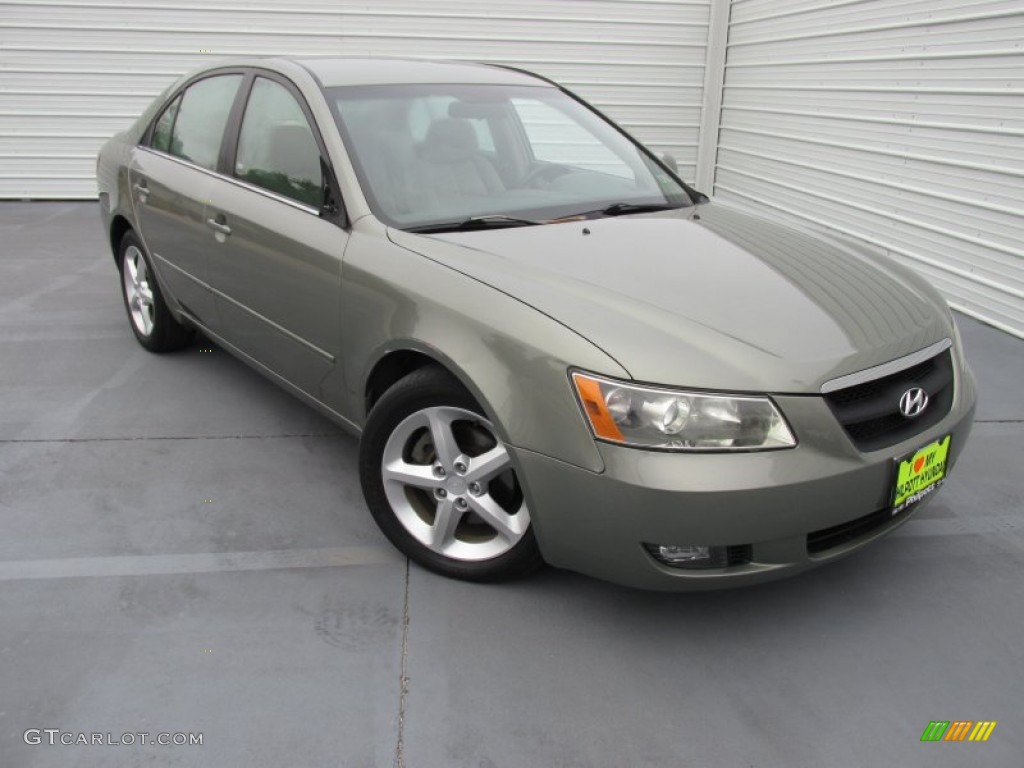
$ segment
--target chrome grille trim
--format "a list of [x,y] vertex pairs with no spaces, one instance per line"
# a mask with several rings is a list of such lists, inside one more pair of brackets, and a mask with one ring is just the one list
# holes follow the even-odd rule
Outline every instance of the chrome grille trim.
[[860,371],[835,378],[825,382],[820,388],[821,394],[826,394],[850,387],[867,383],[899,372],[915,366],[935,356],[952,347],[952,342],[950,338],[946,338],[923,349],[901,358]]

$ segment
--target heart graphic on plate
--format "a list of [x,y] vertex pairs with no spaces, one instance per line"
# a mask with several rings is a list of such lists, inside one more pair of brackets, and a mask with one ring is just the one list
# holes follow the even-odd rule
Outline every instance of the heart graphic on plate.
[[923,467],[926,458],[922,456],[916,459],[913,466],[913,470],[915,474],[919,473]]

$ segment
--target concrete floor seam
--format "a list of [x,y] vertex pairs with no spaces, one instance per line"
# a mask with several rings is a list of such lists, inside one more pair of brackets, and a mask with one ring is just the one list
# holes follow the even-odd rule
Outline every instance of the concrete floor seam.
[[302,568],[320,568],[395,563],[399,558],[389,546],[358,546],[306,549],[175,554],[169,555],[143,555],[0,561],[0,582],[21,580],[124,576],[172,575]]
[[406,558],[404,585],[404,598],[400,674],[398,724],[398,731],[396,743],[395,768],[404,768],[404,727],[406,699],[408,692],[408,683],[409,679],[407,674],[409,615],[409,590],[410,562]]

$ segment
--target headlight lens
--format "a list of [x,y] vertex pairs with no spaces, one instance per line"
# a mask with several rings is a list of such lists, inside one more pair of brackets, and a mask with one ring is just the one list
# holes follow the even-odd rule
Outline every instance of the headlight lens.
[[796,446],[796,440],[784,418],[769,397],[711,394],[644,387],[573,371],[572,379],[585,414],[595,436],[600,439],[631,446],[683,451],[742,451],[790,448]]

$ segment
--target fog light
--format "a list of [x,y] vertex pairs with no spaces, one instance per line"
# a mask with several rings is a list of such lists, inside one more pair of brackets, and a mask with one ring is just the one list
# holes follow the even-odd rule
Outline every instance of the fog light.
[[752,562],[752,546],[748,544],[723,546],[695,545],[661,545],[644,543],[644,548],[658,562],[669,567],[681,569],[698,569],[721,568],[746,565]]
[[686,564],[691,564],[711,559],[710,547],[700,545],[676,546],[654,545],[652,554],[661,561],[669,565]]

